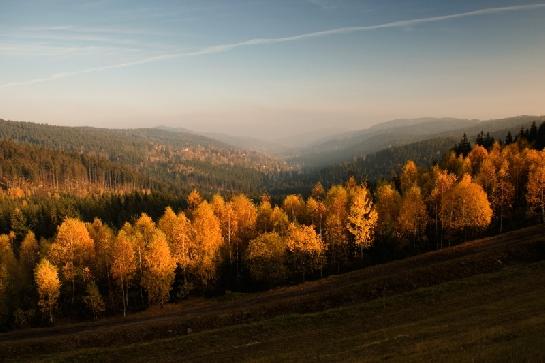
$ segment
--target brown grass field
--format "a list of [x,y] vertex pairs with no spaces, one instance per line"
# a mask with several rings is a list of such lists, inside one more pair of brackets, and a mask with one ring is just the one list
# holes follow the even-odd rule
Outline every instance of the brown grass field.
[[183,303],[150,310],[127,317],[106,319],[96,322],[60,324],[54,328],[29,329],[0,334],[0,361],[157,361],[380,361],[473,361],[538,362],[545,361],[545,226],[536,226],[381,265],[298,285],[252,294],[230,294],[214,299],[190,299]]

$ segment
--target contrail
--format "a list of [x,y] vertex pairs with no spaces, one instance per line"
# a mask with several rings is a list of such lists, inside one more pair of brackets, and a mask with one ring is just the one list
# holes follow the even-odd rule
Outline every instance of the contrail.
[[477,10],[440,16],[394,21],[376,25],[344,27],[283,37],[271,38],[256,38],[238,42],[215,45],[202,48],[187,52],[178,52],[154,56],[134,61],[110,65],[94,67],[77,71],[57,73],[47,76],[30,80],[6,83],[0,85],[0,89],[4,88],[42,83],[59,79],[71,77],[83,74],[103,71],[113,69],[130,67],[138,65],[160,61],[166,59],[197,56],[227,52],[237,48],[243,47],[290,42],[339,34],[344,34],[376,30],[390,28],[396,28],[428,23],[438,22],[453,19],[519,11],[531,10],[545,8],[545,3],[535,3],[537,4],[518,5],[502,7],[485,8]]

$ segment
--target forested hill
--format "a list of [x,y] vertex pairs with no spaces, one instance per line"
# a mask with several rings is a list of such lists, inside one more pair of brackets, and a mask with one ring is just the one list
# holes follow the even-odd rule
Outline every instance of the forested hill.
[[[363,156],[337,163],[318,169],[308,169],[303,173],[299,173],[277,182],[271,187],[272,195],[283,195],[293,193],[299,193],[308,194],[314,182],[318,180],[325,185],[331,185],[342,182],[352,176],[358,179],[374,183],[384,179],[388,180],[395,179],[399,173],[406,160],[412,160],[421,167],[429,167],[436,163],[441,163],[456,146],[465,134],[469,144],[485,145],[488,137],[488,149],[495,140],[506,145],[518,139],[523,139],[541,149],[545,146],[545,117],[536,117],[534,122],[525,117],[496,120],[497,123],[485,122],[480,124],[484,128],[471,127],[467,135],[462,131],[449,132],[424,140],[403,145],[390,147]],[[502,129],[497,127],[508,126]],[[517,124],[516,120],[522,123]]]
[[421,142],[429,144],[433,144],[435,140],[455,139],[459,139],[464,132],[468,135],[475,135],[481,131],[493,133],[503,132],[508,129],[516,133],[521,127],[528,128],[534,121],[540,123],[545,121],[545,116],[519,116],[502,119],[497,119],[484,121],[448,118],[426,118],[394,120],[379,124],[369,128],[338,135],[333,135],[328,138],[301,149],[291,158],[293,162],[300,164],[308,169],[320,169],[326,167],[333,167],[337,164],[345,163],[357,159],[364,159],[369,156],[386,149],[393,149],[412,144],[417,145]]
[[[382,179],[390,179],[396,176],[407,159],[414,160],[419,166],[428,167],[435,163],[441,162],[448,153],[461,139],[465,133],[461,132],[448,132],[436,137],[405,145],[387,148],[360,158],[323,168],[314,173],[314,179],[335,183],[346,179],[350,176],[354,176],[360,179],[365,179],[373,182]],[[521,125],[513,124],[514,119],[498,120],[497,124],[482,123],[483,128],[471,127],[467,136],[470,143],[482,144],[484,140],[478,140],[480,133],[482,138],[486,134],[493,140],[504,143],[510,143],[505,139],[509,133],[514,141],[518,138],[533,139],[538,137],[528,135],[534,124],[535,132],[539,132],[540,142],[545,135],[545,121],[541,118],[536,118],[537,121],[528,122],[527,118],[520,118]],[[497,129],[501,126],[508,126],[503,129]],[[520,135],[522,128],[524,135]],[[485,130],[493,130],[488,132]]]
[[2,147],[0,154],[0,179],[4,190],[13,187],[71,190],[77,191],[100,190],[150,190],[177,193],[186,193],[196,186],[206,193],[218,191],[241,191],[251,194],[258,194],[263,188],[264,180],[290,168],[285,162],[262,153],[240,149],[209,138],[186,131],[157,128],[143,129],[106,129],[86,127],[70,127],[0,120],[0,140]]
[[87,127],[70,127],[15,121],[7,121],[0,119],[0,139],[7,139],[18,142],[32,144],[59,150],[83,153],[94,153],[113,161],[141,162],[146,160],[161,159],[165,157],[181,156],[181,159],[206,161],[216,164],[226,164],[249,167],[267,171],[279,170],[285,167],[285,163],[261,153],[240,149],[208,137],[180,129],[150,128],[128,129],[111,129]]

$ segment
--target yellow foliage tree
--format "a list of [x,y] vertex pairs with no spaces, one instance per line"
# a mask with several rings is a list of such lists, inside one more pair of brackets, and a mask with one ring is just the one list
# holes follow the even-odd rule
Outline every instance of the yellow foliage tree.
[[421,189],[414,184],[402,197],[398,219],[397,228],[399,235],[406,238],[410,238],[414,243],[424,234],[428,221],[428,216],[425,203],[422,196]]
[[21,243],[19,254],[19,259],[25,271],[33,271],[35,266],[39,259],[40,255],[40,250],[38,242],[36,239],[35,235],[32,231],[28,231],[25,237]]
[[38,304],[44,314],[48,315],[50,323],[54,323],[54,311],[56,307],[60,291],[60,283],[58,275],[57,267],[52,264],[46,259],[44,257],[36,267],[34,275],[38,294],[39,296],[39,302]]
[[300,272],[304,281],[307,274],[319,269],[323,266],[324,260],[325,247],[313,227],[291,223],[289,226],[287,240],[287,250],[289,251],[288,260],[288,264],[290,265],[291,271]]
[[174,272],[176,265],[176,261],[172,258],[165,235],[162,231],[157,230],[152,237],[150,242],[146,247],[144,254],[144,271],[142,279],[142,285],[147,291],[150,304],[158,303],[162,306],[168,300],[168,296],[174,279]]
[[228,261],[230,266],[232,265],[233,253],[237,249],[233,247],[233,241],[235,244],[239,241],[235,240],[239,233],[239,220],[234,210],[232,202],[227,202],[218,194],[214,194],[211,204],[215,214],[219,220],[223,239],[225,244]]
[[18,265],[13,250],[12,244],[15,234],[12,233],[8,234],[1,234],[0,237],[0,325],[9,319],[9,305],[14,304],[11,300],[15,294],[13,293],[19,284],[18,277]]
[[541,215],[541,219],[542,223],[545,223],[545,166],[537,166],[530,172],[528,180],[527,189],[527,196],[526,196],[528,204],[533,211],[538,210]]
[[195,235],[196,254],[194,267],[195,273],[200,279],[204,287],[215,278],[220,259],[220,249],[223,241],[221,231],[220,223],[211,206],[208,202],[204,201],[195,209],[192,222]]
[[325,190],[321,182],[317,182],[314,186],[312,190],[312,197],[315,199],[319,200],[323,200],[325,194]]
[[63,275],[65,281],[70,281],[72,285],[72,303],[74,302],[75,294],[75,283],[77,278],[81,278],[84,282],[88,277],[88,272],[93,265],[95,256],[95,248],[93,239],[90,236],[85,223],[76,218],[67,218],[58,228],[57,235],[50,249],[50,258],[56,265],[62,267]]
[[347,231],[346,227],[347,221],[348,194],[346,189],[341,185],[335,185],[328,190],[326,200],[326,208],[327,210],[324,224],[325,226],[325,234],[329,252],[331,254],[332,264],[337,265],[337,269],[340,270],[340,264],[347,256]]
[[111,270],[112,276],[119,284],[122,291],[123,313],[125,318],[128,305],[128,290],[132,279],[137,268],[136,258],[134,248],[134,243],[130,240],[131,236],[127,234],[125,230],[120,230],[113,245],[111,256],[112,258],[111,263]]
[[452,198],[445,198],[452,189],[456,183],[457,178],[455,174],[451,174],[447,170],[443,170],[436,166],[432,169],[433,181],[433,187],[431,191],[431,202],[433,206],[435,225],[435,235],[438,240],[439,246],[436,247],[442,248],[443,242],[443,229],[444,227],[443,222],[444,218],[441,218],[441,210],[453,210],[452,206],[447,204],[453,201]]
[[259,283],[271,286],[284,281],[287,275],[286,262],[286,249],[287,247],[285,239],[275,232],[268,232],[260,235],[251,241],[246,252],[246,263],[249,269],[250,276],[255,281]]
[[257,216],[257,210],[253,202],[244,194],[238,194],[232,198],[230,202],[237,228],[237,233],[233,235],[232,242],[234,242],[236,266],[237,277],[240,272],[241,261],[247,247],[247,242],[255,237]]
[[418,173],[418,169],[416,165],[413,160],[408,160],[402,168],[402,172],[400,178],[401,190],[403,193],[410,189],[413,186],[417,184]]
[[310,196],[307,200],[306,206],[307,214],[309,215],[311,224],[318,227],[318,233],[322,239],[323,220],[326,212],[326,207],[324,203],[320,200]]
[[172,256],[176,262],[181,268],[186,269],[190,268],[194,260],[195,248],[193,241],[194,241],[194,235],[191,223],[182,211],[177,216],[172,209],[168,206],[158,224],[160,230],[165,234],[170,250]]
[[471,166],[471,171],[472,175],[478,175],[479,172],[482,165],[484,161],[488,157],[488,153],[487,149],[479,145],[475,145],[470,152],[467,157]]
[[257,209],[256,226],[256,231],[258,234],[265,233],[273,231],[272,220],[272,215],[273,209],[270,200],[267,198],[262,199]]
[[203,200],[199,192],[195,189],[193,189],[190,193],[187,198],[188,205],[190,211],[194,211],[196,208],[202,201]]
[[303,199],[300,195],[291,194],[286,196],[283,202],[283,208],[286,212],[291,222],[297,222],[297,221],[301,222],[301,218],[303,217],[305,210],[305,203]]
[[378,221],[378,214],[373,204],[371,196],[366,186],[360,186],[355,188],[352,195],[348,217],[346,226],[349,232],[353,235],[355,244],[360,247],[360,254],[363,259],[363,250],[372,246],[374,239],[375,231]]
[[87,225],[90,237],[92,238],[95,243],[96,265],[97,271],[97,275],[110,281],[111,269],[112,250],[115,237],[111,228],[107,225],[103,224],[99,218],[95,218],[93,223]]
[[286,232],[288,228],[289,224],[289,220],[287,215],[283,209],[277,206],[275,206],[271,214],[271,218],[272,230],[282,235],[284,235]]
[[98,319],[99,315],[105,311],[105,304],[98,288],[95,282],[91,281],[87,286],[86,291],[87,295],[83,297],[83,301],[89,310],[93,315],[94,320]]
[[377,202],[376,204],[376,208],[378,215],[378,232],[384,237],[391,236],[395,233],[395,228],[399,214],[401,198],[398,191],[390,184],[382,184],[377,188],[376,195]]
[[480,185],[473,182],[471,176],[466,174],[462,178],[459,183],[446,193],[445,198],[446,202],[442,205],[441,214],[441,220],[443,225],[448,229],[452,231],[465,231],[468,229],[481,229],[485,228],[490,224],[493,213],[488,199],[486,193]]

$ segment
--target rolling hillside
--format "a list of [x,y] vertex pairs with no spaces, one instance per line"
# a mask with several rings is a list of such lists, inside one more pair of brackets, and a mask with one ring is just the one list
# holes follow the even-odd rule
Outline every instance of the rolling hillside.
[[367,129],[333,136],[300,150],[290,159],[294,162],[298,163],[308,169],[318,169],[344,162],[349,162],[358,158],[364,158],[369,155],[380,151],[417,143],[429,140],[431,145],[434,139],[439,139],[439,143],[448,138],[459,140],[464,132],[470,135],[475,135],[482,130],[493,134],[502,133],[507,130],[517,131],[522,127],[528,128],[533,121],[541,122],[545,120],[545,116],[520,116],[508,118],[484,121],[447,118],[429,118],[394,120],[376,125]]
[[542,361],[545,357],[543,350],[545,322],[543,285],[545,281],[545,230],[543,226],[535,226],[413,257],[303,284],[260,293],[228,295],[212,299],[190,299],[184,303],[130,316],[91,323],[61,324],[53,328],[22,330],[0,335],[0,358],[9,361],[117,361],[121,360],[142,361],[230,361],[234,359],[245,361],[312,360],[341,361],[375,361],[387,359],[394,361],[444,360],[449,361]]

